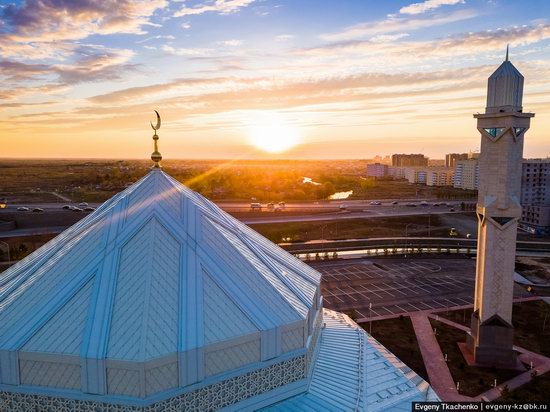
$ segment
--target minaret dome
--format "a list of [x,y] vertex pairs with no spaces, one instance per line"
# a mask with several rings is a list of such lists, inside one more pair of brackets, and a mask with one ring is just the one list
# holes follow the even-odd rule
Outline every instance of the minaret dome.
[[524,80],[523,76],[508,59],[508,50],[507,48],[506,59],[488,79],[488,85],[486,113],[511,112],[521,112],[522,108],[523,86]]

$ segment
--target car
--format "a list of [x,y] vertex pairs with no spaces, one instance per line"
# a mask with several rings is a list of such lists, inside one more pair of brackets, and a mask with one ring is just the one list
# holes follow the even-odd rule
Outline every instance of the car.
[[434,207],[438,207],[441,205],[438,203],[434,203],[433,205]]
[[418,206],[414,203],[407,203],[406,206],[409,207],[416,207]]
[[271,203],[267,203],[267,207],[269,210],[273,210],[275,206],[274,207],[274,203],[270,202]]
[[256,202],[252,202],[250,205],[250,207],[252,210],[256,210],[257,209],[261,211],[262,209],[262,205],[260,203]]
[[83,209],[78,207],[73,207],[71,210],[74,212],[83,212]]
[[68,205],[64,205],[63,207],[62,205],[62,209],[67,210],[71,210],[72,206]]
[[339,209],[342,210],[347,210],[347,205],[342,204],[342,205],[339,206]]
[[396,201],[391,202],[392,205],[396,205],[400,204]]
[[17,211],[20,211],[25,212],[31,210],[27,207],[19,207],[18,206]]
[[285,202],[282,201],[278,203],[278,207],[281,209],[285,209],[286,205]]
[[44,211],[44,209],[40,208],[34,208],[33,207],[32,212],[37,213],[43,213]]
[[419,204],[422,206],[429,206],[429,203],[427,201],[423,201]]
[[383,204],[379,201],[372,201],[368,204],[373,205],[380,205]]
[[469,239],[473,236],[469,233],[467,233],[466,236],[467,239]]
[[87,207],[89,206],[88,203],[84,202],[80,202],[78,206],[81,207]]
[[91,212],[97,210],[93,207],[86,207],[84,210],[84,211]]
[[448,211],[453,212],[455,212],[455,210],[456,209],[452,208]]

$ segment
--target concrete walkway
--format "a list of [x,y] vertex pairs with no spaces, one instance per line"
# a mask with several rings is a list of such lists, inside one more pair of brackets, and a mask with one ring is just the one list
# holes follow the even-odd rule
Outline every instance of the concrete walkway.
[[456,389],[456,385],[452,377],[439,345],[434,334],[429,320],[427,315],[423,313],[412,313],[410,317],[414,328],[418,343],[427,372],[430,380],[430,384],[442,401],[467,401],[472,399],[459,394]]

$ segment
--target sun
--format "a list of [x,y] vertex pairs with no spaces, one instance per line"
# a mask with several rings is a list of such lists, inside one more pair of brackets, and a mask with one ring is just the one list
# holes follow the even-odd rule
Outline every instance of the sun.
[[248,122],[249,141],[254,146],[264,151],[271,153],[279,153],[287,150],[300,143],[299,131],[297,127],[291,124],[279,114],[274,112],[259,112],[253,114]]

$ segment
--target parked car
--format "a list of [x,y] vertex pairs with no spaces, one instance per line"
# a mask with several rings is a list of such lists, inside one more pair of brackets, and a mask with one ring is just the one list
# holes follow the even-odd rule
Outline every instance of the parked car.
[[451,207],[450,212],[455,212],[455,210],[456,209],[452,208]]
[[380,205],[383,204],[379,201],[372,201],[368,204],[373,205]]
[[409,207],[416,207],[418,206],[414,203],[407,203],[406,206]]
[[80,202],[82,203],[79,203],[79,207],[87,207],[89,206],[88,203],[84,202]]
[[73,207],[69,205],[65,205],[61,208],[65,210],[69,210]]
[[285,202],[282,201],[278,203],[278,207],[281,209],[285,209],[286,207],[286,206]]
[[33,207],[32,212],[37,213],[43,213],[44,211],[44,209],[40,208],[34,208]]
[[274,210],[274,206],[275,207],[273,202],[269,202],[268,204],[267,202],[267,209],[270,210]]
[[422,206],[429,206],[429,203],[427,201],[423,201],[419,204]]
[[83,209],[78,207],[73,207],[71,210],[74,212],[83,212]]
[[84,210],[84,211],[91,212],[97,210],[93,207],[86,207]]
[[398,202],[396,201],[391,202],[392,205],[398,205]]
[[17,210],[19,211],[26,212],[30,210],[28,207],[18,207]]
[[250,205],[250,207],[252,210],[256,210],[256,209],[261,211],[262,209],[262,205],[260,203],[256,202],[252,202]]

